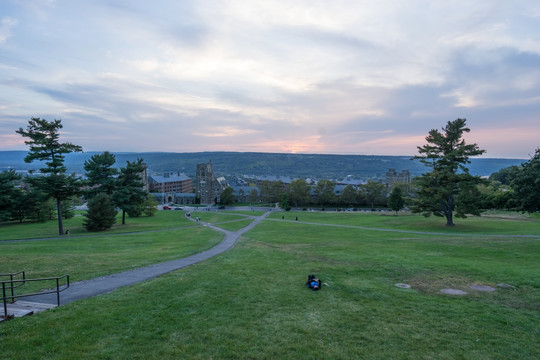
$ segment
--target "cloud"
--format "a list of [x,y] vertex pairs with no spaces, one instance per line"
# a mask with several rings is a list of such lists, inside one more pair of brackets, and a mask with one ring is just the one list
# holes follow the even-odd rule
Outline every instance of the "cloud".
[[6,42],[8,38],[12,35],[12,29],[17,25],[18,21],[19,20],[9,17],[3,17],[0,21],[0,44]]
[[[533,1],[514,3],[483,1],[432,2],[427,0],[375,2],[338,0],[328,1],[162,1],[159,6],[144,1],[89,1],[7,2],[0,27],[0,119],[18,119],[22,125],[31,116],[61,119],[86,149],[184,151],[225,150],[394,154],[416,153],[417,139],[423,140],[428,131],[459,117],[466,117],[474,133],[489,133],[490,127],[523,129],[505,139],[513,148],[489,137],[480,139],[489,144],[488,153],[528,154],[539,143],[523,134],[536,133],[540,103],[540,40],[536,35],[540,20],[540,3]],[[0,148],[10,148],[6,141]]]

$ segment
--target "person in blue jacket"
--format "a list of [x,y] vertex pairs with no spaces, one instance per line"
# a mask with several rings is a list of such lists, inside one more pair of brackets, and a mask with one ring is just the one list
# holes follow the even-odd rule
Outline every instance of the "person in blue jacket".
[[319,279],[313,274],[314,275],[308,275],[306,286],[314,291],[320,290],[321,286],[321,280]]

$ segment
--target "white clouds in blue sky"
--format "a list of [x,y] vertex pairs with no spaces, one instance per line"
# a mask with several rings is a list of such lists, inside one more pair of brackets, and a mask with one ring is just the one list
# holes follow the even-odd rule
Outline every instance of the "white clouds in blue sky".
[[130,151],[244,151],[414,155],[430,129],[443,127],[447,121],[465,117],[471,130],[467,138],[488,151],[486,156],[528,158],[540,144],[540,1],[524,1],[297,1],[199,1],[55,0],[43,1],[3,0],[0,15],[0,149],[26,149],[21,137],[14,132],[31,117],[60,118],[64,125],[63,137],[90,150]]

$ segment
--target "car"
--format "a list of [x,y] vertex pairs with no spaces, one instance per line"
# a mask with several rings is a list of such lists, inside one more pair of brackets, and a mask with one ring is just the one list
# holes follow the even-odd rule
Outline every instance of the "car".
[[171,207],[167,206],[163,206],[163,210],[171,210]]
[[183,210],[183,208],[181,207],[175,207],[174,210]]

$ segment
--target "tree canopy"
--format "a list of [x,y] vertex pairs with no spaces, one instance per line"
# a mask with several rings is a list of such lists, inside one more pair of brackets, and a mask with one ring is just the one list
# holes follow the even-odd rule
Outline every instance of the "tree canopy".
[[25,158],[25,162],[29,163],[36,160],[40,161],[44,161],[46,166],[40,169],[41,173],[48,175],[27,179],[28,182],[56,200],[57,205],[58,227],[60,236],[63,234],[62,211],[62,202],[80,192],[80,180],[74,174],[66,175],[66,168],[64,165],[64,155],[73,152],[82,152],[82,147],[69,143],[61,143],[59,140],[59,132],[63,127],[60,120],[46,121],[48,120],[37,118],[31,118],[26,129],[20,128],[15,132],[29,139],[24,142],[29,146],[29,152]]
[[148,194],[144,187],[143,177],[146,170],[146,166],[141,158],[133,162],[127,161],[126,167],[120,169],[120,174],[118,178],[118,189],[113,195],[114,204],[122,210],[122,224],[125,224],[125,214],[136,215],[142,212]]
[[403,198],[402,194],[402,190],[401,188],[396,186],[392,191],[388,199],[388,206],[397,213],[403,208],[405,204],[405,200]]
[[88,199],[92,198],[99,193],[105,193],[109,195],[112,195],[116,189],[118,184],[116,177],[119,172],[117,168],[113,167],[116,161],[115,155],[107,151],[101,154],[95,154],[88,160],[84,162],[84,170],[86,171],[87,183],[89,186],[89,190],[87,190],[86,195]]
[[466,125],[466,119],[459,118],[446,124],[442,132],[436,129],[432,129],[426,139],[428,144],[418,147],[419,154],[412,159],[418,159],[430,170],[416,179],[417,192],[412,208],[413,212],[421,212],[425,217],[433,215],[446,217],[447,225],[453,226],[453,215],[456,210],[456,217],[465,218],[467,214],[479,214],[479,196],[476,185],[482,182],[481,178],[470,175],[466,164],[470,163],[469,157],[483,154],[485,150],[480,149],[477,144],[467,144],[463,138],[463,134],[471,131]]
[[228,186],[223,191],[220,196],[220,203],[223,205],[230,205],[235,203],[236,202],[236,198],[234,194],[234,190],[232,187]]
[[105,193],[99,193],[88,202],[88,210],[83,221],[84,227],[89,231],[101,231],[109,229],[113,226],[116,221],[117,211],[109,195]]
[[522,211],[531,213],[540,210],[540,148],[535,150],[535,155],[528,161],[522,164],[522,168],[518,171],[514,172],[512,177],[511,184],[514,190],[514,197],[518,205],[518,209]]
[[310,187],[304,179],[297,179],[290,182],[288,190],[288,202],[296,207],[301,206],[308,205],[311,199],[310,192]]

